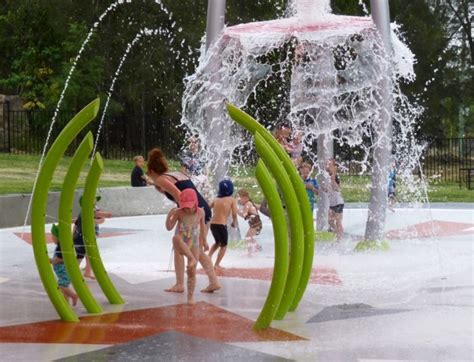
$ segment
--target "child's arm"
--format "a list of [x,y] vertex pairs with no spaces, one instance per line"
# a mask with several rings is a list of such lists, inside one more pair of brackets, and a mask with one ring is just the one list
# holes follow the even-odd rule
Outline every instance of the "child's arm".
[[54,257],[50,259],[50,263],[53,265],[54,265],[58,264],[63,263],[63,259],[62,259],[58,257]]
[[111,212],[96,210],[94,216],[95,214],[95,218],[101,219],[102,218],[110,218],[112,217],[112,213]]
[[235,228],[236,226],[237,228],[237,223],[238,223],[237,219],[238,211],[237,200],[235,199],[233,199],[231,208],[232,214],[232,222],[231,226]]
[[174,208],[170,210],[167,216],[165,224],[168,231],[172,230],[175,226],[179,219],[178,216],[179,209],[175,208]]
[[141,177],[147,184],[148,185],[154,185],[154,183],[152,179],[145,174],[144,173]]
[[200,228],[200,233],[199,238],[200,246],[205,250],[203,251],[207,251],[209,250],[209,246],[206,239],[206,234],[205,229],[206,231],[205,217],[203,209],[199,208],[199,214],[200,214],[199,218]]
[[98,225],[103,224],[105,222],[105,218],[97,217],[95,217],[94,220],[95,224]]

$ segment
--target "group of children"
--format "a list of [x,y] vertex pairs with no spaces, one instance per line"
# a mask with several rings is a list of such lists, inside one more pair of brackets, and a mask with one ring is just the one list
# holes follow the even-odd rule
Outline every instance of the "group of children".
[[[217,252],[217,256],[214,267],[217,272],[222,269],[221,263],[225,255],[229,240],[228,221],[231,217],[230,227],[237,228],[238,215],[248,222],[248,230],[245,236],[246,248],[249,256],[262,250],[255,237],[259,235],[262,229],[262,221],[259,214],[260,209],[265,215],[270,216],[268,212],[264,212],[265,202],[258,206],[251,200],[248,190],[240,189],[234,198],[234,186],[230,178],[220,181],[217,196],[209,205],[213,212],[209,227],[215,242],[207,253],[210,258]],[[194,189],[185,189],[180,193],[179,202],[179,208],[174,208],[168,212],[166,220],[166,230],[176,229],[173,239],[173,244],[179,253],[183,254],[187,259],[187,270],[188,304],[194,304],[193,294],[196,282],[196,269],[200,254],[207,243],[206,239],[208,230],[203,209],[199,207],[197,194]],[[316,205],[316,197],[322,191],[328,194],[330,208],[328,218],[330,230],[336,233],[337,240],[341,240],[343,233],[342,219],[344,207],[344,202],[341,192],[340,179],[337,173],[337,163],[333,160],[327,161],[325,169],[330,179],[321,188],[315,178],[311,177],[312,169],[311,165],[302,161],[301,154],[302,150],[301,137],[295,136],[291,145],[287,141],[289,128],[281,127],[277,134],[277,139],[290,154],[298,168],[301,177],[304,182],[312,213]],[[58,285],[67,300],[71,300],[72,306],[77,304],[77,295],[70,287],[71,282],[65,268],[62,256],[59,237],[59,229],[57,225],[53,225],[51,231],[56,247],[51,263],[58,279]],[[80,213],[74,224],[74,248],[79,265],[86,257],[86,265],[84,276],[93,279],[92,271],[87,257],[82,234]],[[132,186],[145,186],[152,183],[143,172],[144,160],[142,156],[138,156],[134,158],[135,167],[131,176]],[[98,236],[98,225],[104,222],[106,218],[112,217],[111,213],[102,211],[96,207],[95,212],[96,234]],[[394,199],[395,191],[395,172],[390,173],[389,195]],[[100,200],[99,196],[96,201]]]
[[[237,192],[238,198],[234,198],[234,187],[231,180],[225,179],[219,183],[218,196],[211,202],[210,206],[213,211],[210,223],[210,230],[214,238],[215,242],[210,249],[208,254],[210,258],[217,252],[217,257],[213,267],[218,271],[222,269],[220,264],[226,252],[229,240],[228,225],[228,219],[232,218],[231,227],[237,227],[237,214],[248,221],[249,229],[246,234],[247,250],[249,254],[262,249],[255,238],[262,229],[262,222],[259,215],[257,206],[251,201],[247,190],[242,189]],[[195,304],[193,296],[196,282],[196,269],[200,251],[207,244],[206,240],[207,228],[203,209],[199,208],[197,194],[194,189],[185,189],[180,193],[179,202],[179,208],[174,208],[169,211],[166,220],[166,227],[169,231],[175,228],[175,233],[173,237],[173,245],[177,246],[179,252],[187,258],[187,280],[188,304]],[[242,206],[239,210],[238,203]]]

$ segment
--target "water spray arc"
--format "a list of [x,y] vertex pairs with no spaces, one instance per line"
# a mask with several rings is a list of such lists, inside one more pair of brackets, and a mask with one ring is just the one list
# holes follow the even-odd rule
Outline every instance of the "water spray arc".
[[[99,110],[100,100],[96,99],[78,113],[64,128],[58,136],[47,153],[38,173],[38,182],[32,196],[32,204],[35,206],[32,211],[32,242],[36,265],[43,285],[52,303],[59,315],[65,321],[76,323],[79,319],[60,291],[49,260],[45,237],[46,207],[48,193],[54,172],[68,147],[78,135],[97,115]],[[59,223],[59,237],[63,253],[63,260],[69,275],[78,295],[89,313],[100,313],[102,309],[92,296],[81,274],[74,250],[71,232],[72,214],[72,207],[77,180],[82,167],[93,148],[93,137],[89,132],[85,137],[76,151],[63,184],[58,215]],[[93,219],[93,204],[86,204],[81,211],[87,216],[91,213]],[[103,280],[100,276],[100,268],[96,266],[98,281],[102,288]],[[91,250],[91,259],[97,264],[102,263]],[[95,196],[97,183],[88,186]],[[86,248],[90,241],[87,234],[85,240]],[[113,300],[117,303],[123,302],[120,297]],[[83,226],[83,232],[90,228],[86,221],[86,227]],[[96,158],[101,156],[97,153]]]

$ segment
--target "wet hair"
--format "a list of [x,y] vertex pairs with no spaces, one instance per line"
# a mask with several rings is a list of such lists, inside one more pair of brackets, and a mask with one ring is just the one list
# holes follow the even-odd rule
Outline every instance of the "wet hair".
[[161,175],[165,173],[169,170],[165,155],[164,154],[159,148],[155,148],[150,151],[149,152],[148,157],[148,161],[147,165],[148,171],[152,171],[158,175]]
[[306,168],[310,169],[310,172],[312,168],[310,164],[306,162],[304,162],[299,166],[299,170],[303,170],[301,169]]
[[250,199],[249,192],[245,189],[241,189],[238,191],[238,195],[242,197],[246,197]]

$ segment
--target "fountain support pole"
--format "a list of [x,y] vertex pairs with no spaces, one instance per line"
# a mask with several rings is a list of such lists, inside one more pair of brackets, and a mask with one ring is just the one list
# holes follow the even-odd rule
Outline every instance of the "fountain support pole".
[[206,51],[212,43],[218,36],[222,31],[224,27],[225,20],[225,16],[226,0],[209,0],[208,4],[207,17],[206,40]]
[[316,227],[318,231],[327,230],[329,225],[328,221],[329,201],[328,193],[323,191],[328,188],[330,179],[325,169],[325,165],[327,160],[334,158],[334,141],[331,134],[322,134],[318,136],[317,143],[318,167],[319,167],[318,178],[318,183],[320,186],[320,197],[318,204],[316,223]]
[[[376,241],[382,241],[384,233],[386,211],[388,203],[388,177],[390,162],[392,143],[392,108],[391,75],[389,72],[379,84],[380,91],[379,98],[379,113],[374,125],[375,140],[376,144],[373,153],[373,167],[371,193],[365,235],[365,241],[369,242]],[[393,52],[391,39],[389,5],[388,0],[370,0],[372,16],[373,20],[379,32],[385,48],[389,61]]]
[[[206,117],[211,119],[212,127],[208,130],[210,139],[214,142],[221,142],[225,139],[224,135],[226,131],[224,121],[227,113],[225,109],[224,98],[221,93],[211,89],[209,97],[211,105],[207,110]],[[209,0],[207,14],[206,43],[206,51],[219,36],[224,28],[225,22],[226,0]],[[213,170],[214,190],[226,174],[229,165],[230,157],[227,153],[222,152],[218,149],[214,150],[211,149],[211,152],[219,154],[214,165],[210,165]],[[220,76],[217,71],[212,77],[212,84],[221,84]]]

